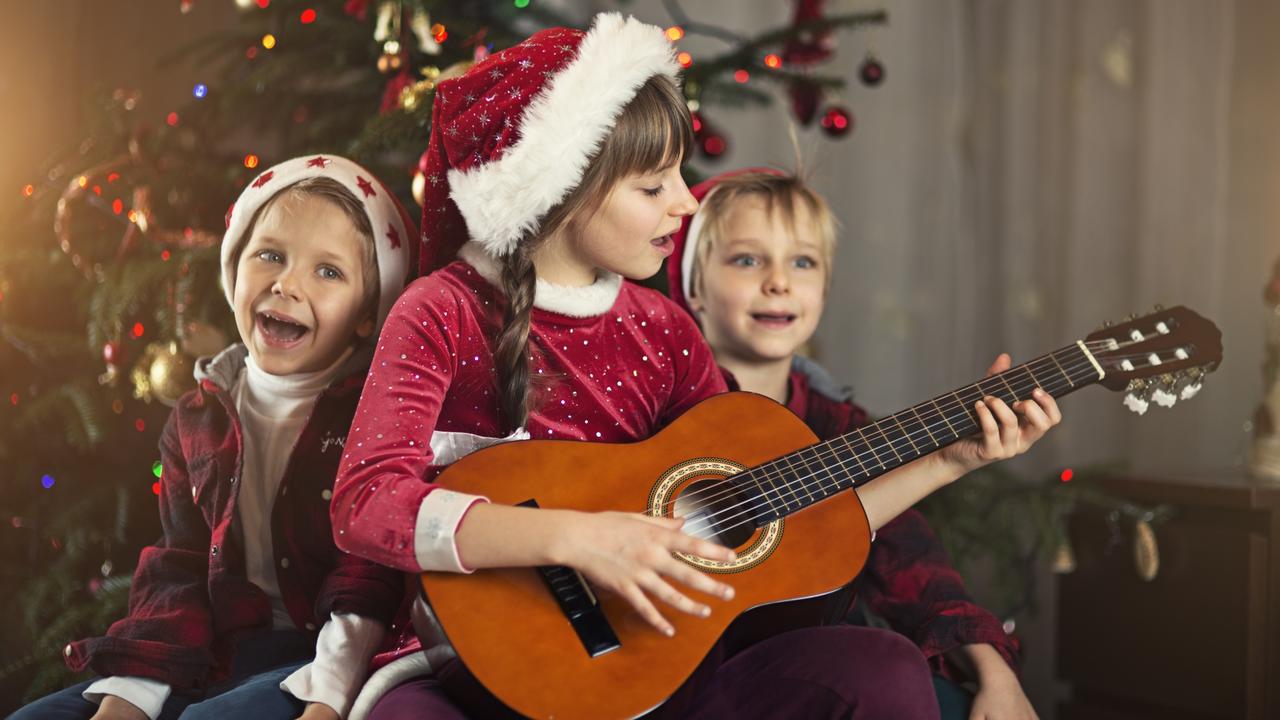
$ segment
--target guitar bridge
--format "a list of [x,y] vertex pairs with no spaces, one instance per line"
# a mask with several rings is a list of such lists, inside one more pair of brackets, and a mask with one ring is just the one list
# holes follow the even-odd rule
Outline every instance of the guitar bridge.
[[[584,578],[577,570],[564,566],[538,566],[537,570],[568,621],[573,628],[587,653],[594,658],[621,647],[621,643],[604,614],[597,598]],[[518,504],[525,507],[539,507],[534,499]]]

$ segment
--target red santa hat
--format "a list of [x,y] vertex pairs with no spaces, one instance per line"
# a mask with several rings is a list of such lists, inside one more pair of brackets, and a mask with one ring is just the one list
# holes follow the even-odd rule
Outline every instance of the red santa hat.
[[309,155],[288,160],[265,170],[249,183],[226,215],[226,228],[221,248],[222,283],[228,302],[232,303],[237,249],[241,240],[259,209],[280,192],[305,179],[324,177],[339,183],[361,202],[369,220],[373,235],[379,282],[379,301],[377,324],[378,330],[406,284],[413,267],[414,231],[411,218],[396,197],[372,173],[350,160],[334,155]]
[[688,299],[692,296],[691,277],[699,241],[707,214],[702,209],[703,203],[721,183],[730,178],[745,174],[763,174],[781,177],[787,173],[768,167],[750,167],[725,172],[708,179],[692,188],[690,192],[699,203],[699,210],[684,219],[679,230],[673,234],[674,248],[673,253],[667,261],[668,294],[682,309],[694,315]]
[[538,229],[542,217],[576,188],[621,111],[649,78],[663,74],[674,81],[680,68],[663,29],[616,13],[601,13],[587,32],[568,28],[549,28],[478,63],[461,77],[443,81],[436,86],[426,163],[420,270],[423,274],[449,263],[465,240],[475,240],[488,255],[498,259],[511,253],[522,239]]

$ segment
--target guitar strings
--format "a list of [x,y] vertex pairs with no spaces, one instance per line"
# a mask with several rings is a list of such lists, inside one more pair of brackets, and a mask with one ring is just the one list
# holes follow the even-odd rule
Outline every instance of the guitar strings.
[[[768,503],[770,512],[776,513],[778,505],[774,502],[779,500],[784,510],[788,503],[783,494],[790,489],[791,496],[799,500],[800,496],[796,490],[797,486],[812,498],[814,493],[808,491],[812,486],[809,481],[819,474],[806,467],[810,471],[808,475],[797,474],[789,480],[782,470],[771,471],[767,469],[763,470],[765,480],[771,480],[784,479],[784,483],[774,483],[767,488],[760,483],[761,492],[759,497]],[[714,520],[726,526],[750,514],[754,511],[750,508],[725,516],[725,515],[738,508],[755,502],[755,498],[750,498],[700,517],[710,529]],[[862,474],[867,474],[866,464],[861,462],[862,456],[869,455],[875,457],[875,463],[883,468],[884,464],[874,452],[874,448],[867,443],[865,434],[860,429],[856,431],[867,445],[869,452],[859,452],[846,442],[849,448],[855,451],[853,458],[857,461]],[[851,477],[860,474],[850,468],[834,449],[818,451],[816,460],[824,460],[832,457],[836,457],[836,465]],[[827,485],[822,478],[816,483],[820,486]],[[756,515],[748,519],[754,520],[768,515]],[[767,464],[752,469],[749,473],[764,468]],[[1031,384],[1023,388],[1024,391],[1036,386]],[[833,487],[840,490],[838,479]],[[941,427],[935,423],[935,427],[942,433]],[[1060,385],[1050,393],[1066,386]],[[972,422],[971,417],[966,416],[965,420]],[[890,447],[893,448],[893,441],[889,441]],[[723,494],[728,494],[733,491],[727,491]],[[956,434],[957,439],[962,436]]]
[[[800,495],[794,490],[797,485],[812,498],[814,494],[808,491],[811,486],[810,481],[819,474],[812,472],[807,475],[798,475],[782,484],[774,484],[770,489],[766,489],[762,486],[761,498],[768,502],[771,512],[776,514],[775,499],[780,500],[783,508],[788,505],[783,495],[784,491],[791,490],[791,495],[799,500]],[[700,517],[710,530],[714,520],[723,526],[727,526],[754,512],[751,508],[723,517],[728,513],[744,505],[752,504],[756,499],[750,498],[733,505],[719,509],[715,512]],[[841,459],[835,451],[822,451],[817,459],[826,459],[822,456],[837,458],[836,463],[840,468],[851,476],[855,476],[858,474],[848,467],[845,460]],[[772,472],[765,470],[765,479],[787,479],[781,470]],[[859,459],[859,465],[866,474],[865,464],[861,463],[858,454],[854,454],[855,459]],[[768,514],[768,513],[753,516],[747,519],[755,520]],[[866,443],[865,436],[860,429],[856,431]],[[838,479],[833,487],[837,490],[841,490]],[[817,484],[822,487],[827,484],[820,478]],[[1051,393],[1064,388],[1060,383]],[[883,469],[884,463],[876,457],[876,461]],[[1036,385],[1032,384],[1022,389],[1028,390]],[[970,417],[964,418],[972,422]],[[874,455],[874,450],[869,454]],[[764,465],[755,468],[759,469]],[[957,435],[957,439],[961,436]]]
[[[760,497],[770,504],[770,512],[776,513],[776,506],[774,500],[780,500],[784,509],[788,506],[784,493],[789,490],[793,498],[800,502],[801,497],[796,490],[797,485],[812,499],[815,495],[811,491],[812,485],[809,481],[821,473],[812,471],[808,459],[801,457],[806,466],[801,472],[809,471],[808,475],[798,474],[792,479],[780,485],[774,484],[771,490],[766,490],[761,486],[762,492]],[[867,474],[867,465],[861,461],[869,455],[875,458],[875,463],[884,468],[885,464],[875,452],[875,448],[867,439],[864,429],[859,429],[853,432],[858,433],[870,452],[860,452],[845,439],[845,444],[848,449],[855,450],[851,458],[858,463],[862,473]],[[903,441],[891,438],[879,428],[872,426],[875,430],[880,430],[880,434],[886,440],[889,447],[896,455],[900,463],[907,462],[902,459],[902,453],[910,454],[911,451],[915,451],[918,458],[921,454],[911,441],[913,435],[919,435],[919,431],[911,433],[903,432],[903,439],[912,444],[909,451]],[[709,529],[713,520],[718,520],[722,523],[728,523],[728,521],[735,521],[751,511],[748,509],[726,517],[720,517],[735,509],[753,502],[755,498],[750,498],[734,505],[724,508],[703,517]],[[824,450],[817,451],[814,460],[824,460],[835,456],[840,469],[852,476],[857,474],[849,468],[845,459],[840,458],[838,453],[834,447],[829,444],[834,441],[828,441]],[[1037,386],[1034,374],[1028,372],[1024,378],[1016,381],[1019,389],[1013,391],[1015,397],[1030,390]],[[1069,376],[1064,371],[1064,377],[1068,380],[1065,386],[1062,380],[1055,379],[1055,382],[1039,385],[1051,394],[1073,385]],[[779,466],[776,470],[772,471],[765,469],[763,479],[769,480],[786,479],[783,469]],[[1083,361],[1070,363],[1069,366],[1072,371],[1083,369],[1091,364],[1086,357]],[[955,435],[957,440],[960,436],[949,423],[949,418],[939,410],[934,413],[926,413],[926,416],[933,414],[939,415]],[[947,402],[947,407],[952,408],[962,407],[957,395],[953,392],[949,395],[957,400]],[[974,417],[966,406],[962,420],[974,423]],[[1048,357],[1047,354],[1018,367],[1023,368]],[[817,484],[821,491],[828,489],[826,482],[820,478]],[[719,493],[720,497],[736,493],[734,489],[730,488]],[[924,425],[924,429],[937,428],[941,433],[941,425],[935,422],[931,425]],[[769,464],[778,464],[774,461],[751,469],[748,473],[757,471]],[[884,420],[895,418],[905,410],[885,418]],[[839,491],[839,479],[831,487]],[[793,471],[798,468],[788,460],[788,464]],[[819,469],[831,474],[829,468],[823,467]],[[898,445],[902,445],[902,452],[898,452]],[[1006,379],[1006,384],[1010,385],[1012,390],[1012,386]],[[710,499],[719,499],[716,495]],[[1029,384],[1027,378],[1033,379]],[[1112,359],[1107,358],[1109,365]],[[690,498],[697,493],[689,494]],[[933,404],[937,407],[936,399]],[[962,419],[956,418],[958,422]],[[992,379],[988,378],[983,381]]]
[[[855,452],[852,457],[862,468],[866,473],[866,466],[862,461],[866,455],[872,456],[876,464],[884,465],[875,452],[875,448],[867,439],[865,430],[869,429],[878,430],[885,439],[890,449],[901,459],[901,454],[897,452],[897,446],[901,441],[892,439],[878,426],[886,420],[895,419],[900,415],[910,410],[916,415],[916,423],[921,425],[927,435],[933,440],[932,430],[937,429],[941,434],[942,430],[939,423],[926,424],[923,418],[915,410],[916,405],[907,409],[886,417],[872,425],[855,430],[862,438],[870,452]],[[1035,376],[1028,368],[1038,362],[1042,362],[1046,359],[1052,359],[1055,365],[1066,376],[1066,370],[1061,364],[1056,362],[1056,354],[1071,350],[1076,346],[1067,346],[1056,351],[1040,356],[1000,374],[986,378],[974,384],[981,388],[981,383],[986,382],[994,378],[1001,378],[1007,389],[1012,390],[1015,400],[1019,394],[1019,391],[1014,391],[1008,380],[1003,380],[1002,376],[1015,370],[1023,369],[1034,381]],[[944,422],[950,428],[948,413],[962,407],[965,414],[964,419],[969,419],[968,413],[972,412],[959,399],[957,390],[944,396],[940,396],[943,400],[943,405],[939,407],[938,398],[930,401],[937,410],[925,413],[926,417],[940,416]],[[706,502],[717,500],[727,495],[736,494],[736,488],[721,488],[722,483],[718,483],[716,487],[699,490],[681,496],[681,499],[694,499]],[[898,419],[899,428],[903,430],[903,438],[911,445],[911,449],[916,451],[917,455],[921,456],[928,453],[919,453],[913,440],[918,439],[924,442],[924,437],[919,435],[919,430],[911,432],[906,432],[904,423]],[[1105,356],[1098,359],[1104,361],[1110,366],[1117,359],[1121,360],[1138,357],[1147,358],[1151,353],[1144,353],[1139,355],[1123,356],[1116,358]],[[1073,371],[1084,369],[1091,364],[1086,356],[1083,361],[1068,362],[1068,366]],[[820,452],[812,459],[821,460],[836,454],[834,450]],[[666,502],[662,508],[664,513],[674,505],[675,500]],[[1089,344],[1097,344],[1110,346],[1110,341],[1098,341]],[[796,451],[775,460],[782,460],[801,451]],[[778,477],[782,477],[782,471],[780,467],[774,474]],[[1140,342],[1137,340],[1133,340],[1123,344],[1117,343],[1118,346]],[[763,464],[745,472],[749,473],[761,468]],[[769,476],[768,471],[765,471],[765,479],[774,479]],[[1068,385],[1075,385],[1068,376]],[[703,497],[706,493],[716,493],[708,497]],[[808,460],[801,456],[801,460],[808,464]],[[1055,368],[1042,368],[1042,373],[1045,369],[1051,371]],[[1033,382],[1030,387],[1034,388],[1038,383]],[[794,465],[788,460],[787,463],[794,469]],[[835,440],[821,444],[827,445]],[[1026,382],[1024,377],[1019,383]],[[947,412],[942,412],[945,406]],[[908,452],[904,446],[903,452]],[[781,490],[777,493],[781,497]],[[1062,389],[1061,385],[1056,389]],[[1023,393],[1027,389],[1023,388]]]
[[[877,423],[896,418],[897,416],[910,410],[918,417],[914,422],[922,428],[903,435],[910,441],[917,439],[924,442],[927,436],[932,442],[933,436],[932,431],[936,430],[941,433],[945,424],[949,427],[947,413],[943,412],[944,407],[950,412],[961,408],[965,413],[970,412],[967,406],[958,400],[955,392],[925,402],[934,404],[935,410],[926,412],[924,417],[914,410],[915,406],[886,417]],[[716,488],[717,494],[709,497],[701,496],[713,489],[697,490],[680,497],[688,499],[695,499],[705,502],[717,500],[728,494],[736,494],[736,490],[732,488],[726,489]],[[868,442],[867,452],[855,452],[854,459],[860,461],[868,454],[877,464],[881,464],[873,449]],[[1070,371],[1083,370],[1090,364],[1086,358],[1083,362],[1069,362]],[[1011,368],[1008,372],[1018,369],[1022,369],[1049,356],[1045,355],[1034,359],[1015,368]],[[856,432],[866,441],[865,428],[858,428],[845,435],[847,436]],[[973,385],[978,385],[996,378],[1000,378],[1004,373],[986,378]],[[664,513],[674,504],[674,500],[665,504],[662,509]],[[820,453],[815,459],[825,459],[835,452],[830,452],[825,455]],[[1016,399],[1017,392],[1013,390],[1007,380],[1003,380],[1007,389],[1013,391]],[[749,473],[769,463],[764,463],[744,472]],[[938,398],[943,398],[943,405],[939,407]],[[827,444],[833,441],[827,441],[809,447],[815,447],[820,444]],[[925,417],[931,418],[930,422],[926,422]],[[1025,377],[1024,379],[1018,382],[1025,382]],[[921,430],[925,431],[923,436]],[[941,422],[936,421],[941,418]]]

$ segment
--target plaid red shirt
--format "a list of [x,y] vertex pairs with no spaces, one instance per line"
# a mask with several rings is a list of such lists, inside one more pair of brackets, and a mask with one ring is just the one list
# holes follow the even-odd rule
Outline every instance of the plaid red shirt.
[[[877,531],[866,565],[852,586],[854,591],[870,612],[886,620],[892,629],[915,641],[936,673],[955,679],[957,670],[944,660],[944,653],[963,645],[987,643],[995,648],[1012,668],[1017,669],[1019,646],[1017,638],[1004,632],[1001,621],[973,601],[941,544],[922,514],[910,508]],[[810,361],[798,361],[792,368],[788,406],[824,441],[868,423],[868,413],[850,399],[849,391],[837,388],[822,369]]]
[[[208,379],[182,397],[170,416],[159,443],[163,468],[159,502],[163,536],[156,544],[143,549],[132,581],[128,616],[112,624],[105,636],[70,643],[65,651],[67,665],[78,672],[88,667],[102,676],[138,676],[166,682],[176,689],[208,687],[227,676],[237,636],[244,631],[271,628],[272,614],[266,593],[246,578],[244,551],[238,531],[233,527],[243,452],[240,423],[229,393]],[[335,547],[328,515],[333,483],[364,378],[363,371],[339,381],[320,394],[292,452],[272,512],[272,542],[282,600],[296,626],[314,635],[334,611],[384,620],[389,627],[406,589],[402,573],[341,552]]]

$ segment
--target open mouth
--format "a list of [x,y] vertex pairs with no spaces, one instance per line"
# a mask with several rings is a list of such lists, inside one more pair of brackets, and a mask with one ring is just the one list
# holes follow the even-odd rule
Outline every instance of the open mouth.
[[307,326],[286,315],[272,311],[263,311],[256,314],[256,326],[267,344],[277,347],[284,348],[291,347],[297,344],[310,330]]
[[755,322],[768,328],[780,329],[789,327],[797,318],[796,314],[780,313],[751,313],[751,316]]
[[657,248],[665,256],[669,256],[674,250],[674,242],[671,235],[669,234],[658,238],[651,239],[651,244]]

